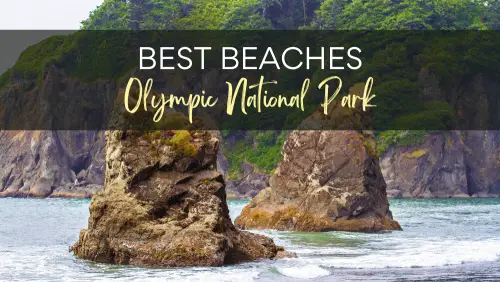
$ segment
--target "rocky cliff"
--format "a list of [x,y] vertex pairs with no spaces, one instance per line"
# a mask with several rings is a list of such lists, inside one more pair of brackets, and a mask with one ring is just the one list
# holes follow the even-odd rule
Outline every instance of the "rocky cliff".
[[492,196],[500,196],[500,131],[469,131],[464,133],[465,138],[464,142],[466,146],[466,150],[464,154],[464,158],[466,166],[466,170],[468,190],[468,194],[481,197]]
[[[392,146],[381,155],[383,171],[390,195],[408,197],[498,196],[500,192],[498,175],[500,142],[496,131],[471,131],[467,132],[431,133],[424,143],[401,146]],[[0,132],[0,151],[3,157],[0,161],[0,197],[10,196],[19,197],[89,197],[102,187],[104,180],[104,138],[102,133],[93,131],[4,131]],[[103,110],[91,112],[107,112],[117,89],[116,83],[102,81],[84,82],[71,77],[55,66],[48,66],[43,74],[41,84],[28,80],[19,80],[0,90],[0,123],[16,124],[20,128],[27,124],[37,127],[33,120],[38,121],[41,127],[53,124],[56,128],[62,123],[70,121],[80,122],[84,120],[90,122],[103,118],[77,115],[74,110],[77,105],[88,105]],[[468,121],[473,128],[498,117],[491,95],[497,95],[499,84],[483,75],[477,75],[456,89],[446,88],[428,70],[422,69],[419,80],[422,99],[438,98],[455,105],[456,114],[473,118]],[[263,172],[244,160],[236,164],[243,171],[240,177],[228,181],[228,192],[238,197],[252,198],[263,188],[269,186],[269,176],[274,167]],[[277,155],[283,143],[281,139],[274,137],[272,145],[273,151],[263,150],[254,156],[257,160],[273,155]],[[47,105],[65,114],[55,116],[66,117],[62,120],[42,110],[40,105]],[[232,165],[224,165],[224,155],[219,153],[220,166],[225,176]],[[202,82],[208,86],[217,78],[210,72]],[[243,143],[251,151],[260,151],[260,145]],[[277,163],[278,158],[273,158],[268,163]],[[94,99],[100,97],[99,103]]]
[[[404,131],[396,132],[390,146],[381,153],[381,160],[382,170],[387,183],[389,195],[396,197],[496,197],[500,195],[500,132],[491,130],[472,130],[468,131],[428,131],[423,135],[408,142],[401,142],[416,133],[411,131]],[[484,73],[476,73],[472,75],[465,76],[459,81],[446,81],[441,80],[427,68],[423,68],[419,74],[419,95],[422,100],[439,100],[451,106],[461,124],[470,129],[479,128],[485,128],[489,124],[494,124],[499,120],[497,98],[500,84],[496,78]],[[388,139],[381,142],[386,143]]]
[[91,197],[97,190],[101,189],[104,182],[104,171],[105,167],[103,150],[104,146],[104,137],[102,133],[93,131],[1,131],[0,136],[0,178],[0,196],[25,197]]
[[[35,80],[18,78],[12,83],[0,89],[0,123],[3,128],[44,129],[44,130],[4,131],[0,132],[0,197],[10,196],[21,197],[91,197],[97,190],[101,189],[104,182],[104,133],[95,131],[49,130],[64,128],[65,124],[75,124],[90,123],[103,119],[115,95],[115,83],[103,81],[85,82],[71,77],[62,70],[54,66],[47,66],[39,84]],[[87,107],[95,108],[94,114],[89,116],[85,111],[74,111]]]
[[[371,133],[348,130],[310,131],[298,130],[289,134],[283,149],[283,158],[270,181],[270,187],[263,190],[247,205],[234,223],[242,229],[267,228],[282,230],[311,231],[325,231],[338,230],[371,232],[385,230],[399,230],[400,226],[392,217],[386,195],[386,187],[375,151],[375,142]],[[355,114],[348,120],[341,112],[346,111],[337,107],[331,111],[338,111],[342,120],[325,118],[322,113],[317,112],[303,122],[317,121],[324,118],[324,123],[336,122],[341,126],[359,119]]]
[[123,264],[169,266],[218,266],[263,258],[271,259],[281,255],[283,250],[275,245],[272,240],[264,236],[237,230],[232,224],[228,211],[224,181],[221,174],[215,168],[219,141],[210,132],[204,131],[160,131],[141,134],[135,132],[107,131],[105,190],[92,197],[88,229],[81,231],[79,240],[73,247],[73,251],[78,257],[100,262]]
[[[446,132],[430,132],[425,134],[419,143],[400,146],[396,143],[381,155],[382,171],[386,180],[389,195],[395,197],[467,197],[471,196],[478,197],[497,197],[500,193],[500,136],[498,131],[450,131]],[[401,132],[401,139],[406,134],[413,134],[410,132]]]

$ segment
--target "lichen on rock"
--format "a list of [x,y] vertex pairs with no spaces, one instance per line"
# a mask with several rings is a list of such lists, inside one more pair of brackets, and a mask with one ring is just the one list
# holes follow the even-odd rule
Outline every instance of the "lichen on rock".
[[[325,116],[321,113],[315,113],[306,119],[302,124],[316,124],[319,130],[297,130],[290,133],[283,148],[283,158],[270,181],[270,187],[263,190],[246,206],[235,222],[236,226],[245,229],[269,229],[304,231],[331,231],[335,230],[371,232],[386,230],[398,230],[402,228],[392,218],[386,194],[386,186],[379,165],[378,157],[373,148],[375,141],[371,132],[352,130],[344,130],[340,128],[355,128],[356,124],[363,122],[363,117],[354,111],[350,113],[337,104],[332,106],[330,116]],[[321,130],[321,128],[334,128],[333,125],[337,125],[338,130]]]
[[[99,262],[122,264],[164,266],[218,266],[264,258],[271,259],[285,255],[284,249],[275,245],[272,239],[261,235],[237,230],[231,222],[226,201],[225,185],[222,176],[215,167],[219,141],[210,131],[159,131],[147,133],[141,133],[133,131],[107,131],[105,189],[94,196],[91,203],[88,229],[81,231],[79,241],[71,248],[78,257]],[[180,149],[175,136],[182,137],[185,146],[196,149],[186,154],[185,149]]]

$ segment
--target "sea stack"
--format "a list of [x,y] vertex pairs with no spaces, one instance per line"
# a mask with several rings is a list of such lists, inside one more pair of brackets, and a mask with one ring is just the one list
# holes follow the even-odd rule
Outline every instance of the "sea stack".
[[352,130],[343,130],[339,128],[353,128],[363,120],[360,115],[336,104],[330,110],[330,115],[326,116],[321,112],[315,112],[302,123],[302,129],[316,127],[320,130],[297,130],[290,133],[282,150],[283,157],[270,181],[270,187],[263,190],[247,205],[235,222],[236,226],[242,229],[269,229],[303,231],[348,231],[375,232],[385,230],[401,230],[400,225],[392,219],[386,192],[386,185],[380,169],[378,157],[375,148],[375,141],[371,132]]
[[94,196],[91,203],[88,229],[81,231],[79,241],[71,248],[78,257],[98,262],[122,264],[158,266],[219,266],[263,258],[272,259],[284,254],[283,249],[275,245],[273,240],[264,236],[237,230],[232,223],[228,211],[224,180],[215,167],[219,141],[210,131],[157,131],[146,133],[141,133],[134,131],[107,131],[106,136],[106,166],[105,189]]

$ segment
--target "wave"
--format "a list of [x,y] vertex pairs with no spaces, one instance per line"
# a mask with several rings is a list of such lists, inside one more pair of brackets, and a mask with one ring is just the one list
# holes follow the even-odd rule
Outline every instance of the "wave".
[[474,262],[480,262],[495,261],[499,259],[500,253],[500,241],[455,241],[449,240],[440,242],[427,242],[423,245],[400,249],[390,249],[372,250],[360,256],[339,256],[333,255],[329,257],[311,257],[305,258],[305,263],[317,265],[321,267],[332,268],[376,269],[379,268],[404,268],[427,267],[432,267],[452,265]]
[[329,275],[330,273],[329,271],[316,265],[306,265],[302,266],[280,267],[276,267],[279,273],[285,276],[294,278],[305,279],[311,279]]

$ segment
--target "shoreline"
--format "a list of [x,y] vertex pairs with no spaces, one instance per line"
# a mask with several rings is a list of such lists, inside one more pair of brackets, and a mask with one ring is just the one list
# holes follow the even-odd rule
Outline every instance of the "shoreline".
[[[47,196],[34,194],[35,193],[13,192],[4,191],[0,193],[0,198],[25,198],[48,199],[52,198],[83,199],[91,199],[95,193],[83,192],[56,192],[51,194]],[[416,197],[398,196],[394,196],[389,194],[386,196],[390,199],[465,199],[488,198],[500,198],[500,195],[492,194],[480,194],[468,195],[464,194],[448,195],[420,195]],[[245,200],[249,201],[253,198],[231,194],[227,194],[227,200]]]
[[[251,277],[255,281],[289,281],[295,279],[315,279],[319,281],[340,280],[359,280],[371,276],[375,280],[397,281],[404,279],[412,281],[416,277],[425,280],[471,280],[493,279],[498,276],[500,241],[497,235],[500,229],[497,219],[500,212],[500,199],[459,199],[453,200],[435,199],[396,199],[391,202],[392,211],[405,228],[405,232],[388,232],[373,234],[342,232],[308,233],[261,230],[254,232],[264,234],[296,252],[299,258],[273,261],[263,261],[233,265],[222,268],[183,268],[167,269],[159,267],[132,267],[90,263],[74,258],[66,249],[77,240],[78,230],[88,225],[88,211],[90,200],[56,200],[52,201],[12,199],[1,200],[1,211],[5,218],[0,249],[5,254],[4,267],[0,267],[0,276],[14,280],[27,280],[32,277],[41,280],[56,280],[62,276],[69,280],[99,281],[104,280],[118,281],[129,278],[176,281],[197,280],[203,276],[218,280],[244,280]],[[244,202],[231,200],[227,202],[231,214],[239,214]],[[23,233],[19,233],[19,228],[23,228]],[[34,269],[36,262],[40,265]]]
[[0,198],[21,198],[48,199],[52,198],[73,199],[90,199],[92,198],[94,194],[85,193],[63,192],[57,192],[53,194],[51,194],[47,196],[38,195],[31,193],[9,192],[0,192]]

